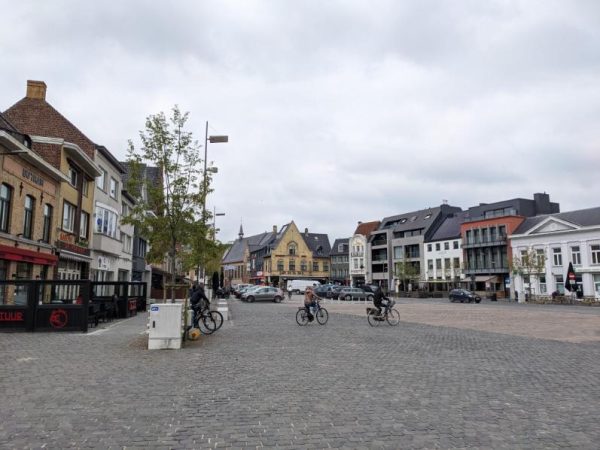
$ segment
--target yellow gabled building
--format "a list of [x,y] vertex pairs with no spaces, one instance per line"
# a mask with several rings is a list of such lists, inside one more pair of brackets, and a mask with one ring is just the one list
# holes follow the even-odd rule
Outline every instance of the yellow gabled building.
[[331,247],[327,234],[309,233],[307,228],[304,232],[300,232],[294,221],[284,225],[278,233],[274,228],[274,239],[269,243],[269,247],[263,258],[263,265],[264,276],[269,284],[285,287],[288,280],[295,279],[306,279],[318,281],[323,283],[329,280],[330,274],[330,255]]

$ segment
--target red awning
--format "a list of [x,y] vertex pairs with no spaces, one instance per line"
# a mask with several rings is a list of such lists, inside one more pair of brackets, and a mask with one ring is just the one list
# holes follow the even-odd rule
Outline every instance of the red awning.
[[59,258],[55,255],[14,247],[4,245],[0,245],[0,259],[26,262],[43,265],[56,265]]

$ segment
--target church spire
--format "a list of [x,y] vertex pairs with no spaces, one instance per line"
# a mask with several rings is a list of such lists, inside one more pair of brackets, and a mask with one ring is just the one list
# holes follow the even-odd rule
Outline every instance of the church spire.
[[240,229],[238,235],[241,241],[242,238],[243,239],[244,234],[242,224],[240,224]]

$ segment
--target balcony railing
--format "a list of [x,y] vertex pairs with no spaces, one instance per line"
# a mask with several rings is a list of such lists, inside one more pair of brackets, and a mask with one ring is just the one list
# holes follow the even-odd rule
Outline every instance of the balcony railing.
[[465,241],[462,246],[464,248],[472,248],[488,246],[501,246],[507,244],[507,236],[500,236],[493,239],[484,239],[486,240],[478,239],[473,239]]
[[475,268],[465,268],[463,272],[466,274],[491,273],[506,273],[510,270],[509,269],[508,267],[496,267],[482,268],[479,267]]
[[351,252],[351,257],[364,257],[365,253],[364,251],[362,252]]

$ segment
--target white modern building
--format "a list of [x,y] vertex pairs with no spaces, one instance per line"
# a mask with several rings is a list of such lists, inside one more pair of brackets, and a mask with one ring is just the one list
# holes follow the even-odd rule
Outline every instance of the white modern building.
[[464,222],[465,212],[458,212],[448,216],[435,232],[429,241],[425,242],[425,259],[426,263],[425,274],[428,286],[430,291],[447,291],[456,287],[460,287],[460,282],[465,278],[462,270],[463,264],[463,255],[461,235],[461,224]]
[[572,263],[576,276],[575,281],[582,291],[584,297],[594,297],[600,300],[600,207],[527,218],[510,237],[513,256],[518,257],[525,252],[533,250],[541,258],[545,258],[545,270],[535,275],[514,275],[514,290],[518,292],[520,299],[525,297],[525,293],[531,292],[532,295],[550,295],[554,292],[564,293],[564,289],[569,263]]

